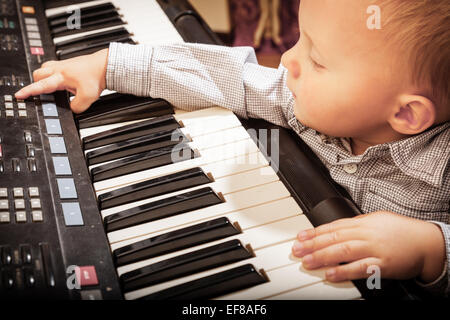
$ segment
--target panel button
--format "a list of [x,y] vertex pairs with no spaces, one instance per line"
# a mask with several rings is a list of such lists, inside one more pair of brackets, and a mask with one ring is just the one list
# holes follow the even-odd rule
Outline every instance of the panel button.
[[53,162],[56,175],[70,175],[72,174],[68,157],[53,157]]
[[16,211],[16,221],[19,222],[25,222],[27,221],[26,212],[24,211]]
[[8,289],[10,289],[14,287],[15,282],[13,273],[9,270],[4,270],[2,271],[3,285]]
[[12,159],[12,167],[14,172],[21,172],[20,160],[18,159]]
[[44,49],[41,47],[30,47],[30,51],[32,55],[44,55]]
[[74,202],[72,203],[62,203],[63,214],[64,216],[66,226],[75,226],[84,225],[80,207],[78,202]]
[[17,105],[19,110],[20,109],[25,110],[26,108],[26,103],[22,102],[18,102]]
[[37,25],[37,21],[36,18],[25,18],[25,24]]
[[29,39],[29,42],[30,46],[37,47],[42,47],[42,41],[38,39]]
[[48,287],[55,287],[56,285],[53,267],[51,252],[50,248],[48,243],[39,243],[40,247],[43,264],[43,268],[45,277],[47,284]]
[[30,197],[39,197],[39,188],[37,187],[29,187],[28,189],[28,193]]
[[26,145],[26,153],[27,157],[35,157],[35,149],[33,145]]
[[21,117],[27,117],[27,111],[25,110],[18,110],[18,116]]
[[57,117],[58,115],[57,108],[55,104],[53,103],[43,103],[42,106],[43,113],[45,117]]
[[36,281],[35,278],[34,274],[32,269],[28,268],[24,269],[24,278],[26,286],[30,288],[33,287],[34,287]]
[[36,159],[32,158],[33,159],[28,159],[27,164],[28,162],[28,168],[30,172],[36,172],[37,170],[37,166]]
[[15,188],[13,188],[13,194],[15,198],[22,198],[24,195],[23,188],[19,187]]
[[32,262],[32,256],[31,249],[29,245],[23,245],[22,247],[21,245],[21,250],[22,260],[24,264],[31,264]]
[[27,143],[31,143],[32,141],[32,136],[31,132],[27,131],[25,131],[24,134],[24,138]]
[[37,32],[28,32],[27,35],[29,39],[41,39],[40,34]]
[[61,128],[60,121],[57,119],[45,119],[45,121],[48,135],[49,134],[62,134],[62,130]]
[[18,199],[14,200],[14,206],[16,210],[19,209],[25,209],[25,201],[22,199]]
[[83,300],[103,300],[102,296],[101,291],[96,289],[97,290],[83,290],[80,292],[82,301]]
[[0,210],[7,210],[9,209],[9,205],[8,200],[0,200]]
[[65,140],[61,137],[49,137],[49,141],[51,153],[54,154],[63,154],[67,153],[66,147],[64,141]]
[[0,188],[0,198],[7,198],[8,196],[8,192],[7,188]]
[[10,221],[10,213],[8,212],[0,212],[0,223],[9,223]]
[[77,277],[77,283],[82,287],[96,285],[98,284],[98,280],[95,268],[94,266],[82,266],[75,269],[76,279]]
[[35,14],[35,10],[33,6],[22,6],[22,12],[26,14]]
[[13,99],[12,95],[4,95],[4,101],[7,102],[12,102],[13,100]]
[[32,25],[28,24],[30,25],[26,25],[26,28],[27,32],[38,32],[39,30],[38,25]]
[[54,95],[52,94],[42,94],[39,96],[41,101],[44,102],[44,101],[47,102],[54,102],[55,100]]
[[42,211],[38,210],[33,210],[32,213],[32,221],[35,222],[42,222],[43,220],[43,216]]
[[12,251],[10,247],[4,246],[6,247],[1,248],[1,256],[2,262],[4,265],[8,265],[12,263],[13,260]]
[[58,178],[57,181],[60,197],[62,199],[75,199],[77,198],[77,194],[75,186],[74,179],[70,178]]
[[40,209],[41,207],[41,203],[40,199],[31,199],[30,202],[31,208],[34,209]]

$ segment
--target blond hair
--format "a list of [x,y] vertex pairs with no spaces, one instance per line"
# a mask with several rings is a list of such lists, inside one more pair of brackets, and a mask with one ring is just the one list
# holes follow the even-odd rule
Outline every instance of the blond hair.
[[407,63],[412,66],[410,75],[413,83],[425,89],[424,93],[436,106],[442,122],[450,119],[450,0],[378,0],[382,7],[382,25],[387,31],[390,41],[394,41],[406,53]]

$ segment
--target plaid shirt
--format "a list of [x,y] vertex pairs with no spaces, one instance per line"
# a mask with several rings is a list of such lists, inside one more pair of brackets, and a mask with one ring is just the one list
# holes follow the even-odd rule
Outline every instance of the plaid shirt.
[[361,155],[353,155],[348,140],[326,136],[301,124],[295,117],[293,110],[294,100],[286,85],[287,70],[281,66],[277,69],[259,66],[252,47],[228,47],[198,44],[185,44],[154,47],[145,45],[134,45],[111,43],[109,53],[106,80],[108,89],[140,96],[150,96],[164,99],[181,109],[192,110],[218,105],[229,109],[241,117],[261,118],[278,125],[292,128],[303,139],[325,164],[334,180],[345,188],[364,213],[385,210],[415,218],[430,221],[440,226],[445,239],[447,261],[440,277],[431,284],[420,284],[434,293],[449,295],[450,256],[450,122],[444,123],[418,135],[393,142],[370,147]]

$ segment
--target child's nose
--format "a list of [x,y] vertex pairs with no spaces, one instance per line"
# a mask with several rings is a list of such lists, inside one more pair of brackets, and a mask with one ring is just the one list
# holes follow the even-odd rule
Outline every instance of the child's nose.
[[301,69],[300,65],[295,56],[294,48],[291,48],[291,49],[287,51],[283,54],[281,58],[281,62],[285,68],[287,68],[289,73],[296,79],[301,76],[300,75],[301,73]]

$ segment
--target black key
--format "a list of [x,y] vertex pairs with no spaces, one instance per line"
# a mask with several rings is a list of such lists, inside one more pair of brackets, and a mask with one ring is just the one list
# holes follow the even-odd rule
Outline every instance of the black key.
[[196,186],[213,182],[213,179],[204,173],[202,169],[197,167],[172,174],[152,179],[121,188],[99,195],[98,198],[99,206],[101,210],[148,198]]
[[[60,60],[64,60],[79,56],[86,55],[93,53],[102,49],[108,48],[111,42],[112,41],[107,41],[101,42],[86,46],[82,47],[77,47],[61,50],[57,55]],[[123,37],[123,39],[117,39],[113,42],[125,43],[134,45],[135,43],[131,38],[127,37]]]
[[113,258],[117,267],[141,260],[147,259],[164,254],[177,251],[197,245],[232,236],[241,233],[226,217],[221,217],[216,219],[173,231],[134,243],[114,250],[113,254]]
[[[81,7],[79,11],[81,19],[96,17],[107,14],[118,14],[117,9],[110,3],[107,3],[96,6],[82,8]],[[75,14],[75,10],[71,12],[65,12],[52,16],[48,18],[48,24],[51,29],[58,26],[65,25],[70,18]]]
[[40,247],[43,265],[43,269],[46,282],[48,287],[54,287],[56,286],[55,279],[55,274],[54,276],[52,261],[50,249],[48,243],[40,243]]
[[117,12],[111,12],[113,13],[108,13],[91,17],[87,17],[85,18],[81,17],[80,22],[80,28],[73,28],[69,25],[65,24],[54,26],[56,27],[51,28],[51,34],[53,38],[58,37],[80,33],[109,27],[123,25],[125,23]]
[[120,127],[89,136],[83,138],[83,147],[85,150],[123,141],[158,132],[171,130],[172,131],[180,127],[180,125],[172,115],[166,115],[164,116],[158,117],[151,119]]
[[96,182],[128,174],[153,168],[171,164],[177,162],[193,159],[198,155],[186,144],[181,143],[175,146],[170,146],[142,153],[124,158],[102,165],[92,168],[91,173],[91,178],[93,182]]
[[148,97],[139,97],[131,95],[124,95],[115,93],[110,95],[100,97],[97,101],[92,104],[88,110],[80,114],[75,115],[75,118],[78,124],[79,129],[115,123],[142,119],[160,116],[174,113],[173,106],[163,99],[155,99]]
[[127,292],[167,281],[217,267],[222,266],[235,262],[245,260],[254,256],[250,251],[245,248],[239,240],[235,239],[229,241],[198,250],[181,255],[165,260],[125,273],[120,276],[120,282],[123,290]]
[[137,242],[117,249],[113,253],[113,257],[116,265],[119,266],[145,259],[180,250],[204,243],[228,237],[241,233],[241,231],[238,226],[234,226],[226,217],[222,217],[205,222],[173,231]]
[[[80,8],[80,13],[81,15],[100,11],[107,9],[115,9],[114,5],[110,2],[106,3],[104,3],[97,5]],[[62,12],[52,15],[48,16],[47,19],[49,22],[52,21],[63,18],[66,19],[70,17],[75,12]]]
[[120,28],[100,32],[93,34],[63,41],[55,45],[56,51],[58,55],[62,50],[73,48],[79,48],[83,49],[85,46],[89,46],[93,44],[100,43],[108,40],[113,41],[121,40],[122,39],[132,37],[128,30],[122,27],[118,27]]
[[266,277],[256,270],[252,264],[248,264],[195,280],[172,287],[140,298],[142,300],[185,300],[210,299],[224,295],[229,293],[248,288],[267,282]]
[[133,155],[169,146],[173,146],[183,142],[190,142],[190,140],[178,129],[174,131],[164,131],[147,135],[142,137],[135,138],[127,141],[115,143],[101,148],[96,149],[87,153],[86,158],[88,166],[114,160]]
[[160,219],[211,206],[225,202],[219,194],[216,194],[209,186],[201,189],[196,190],[149,203],[136,207],[105,217],[104,222],[106,232],[109,232]]

